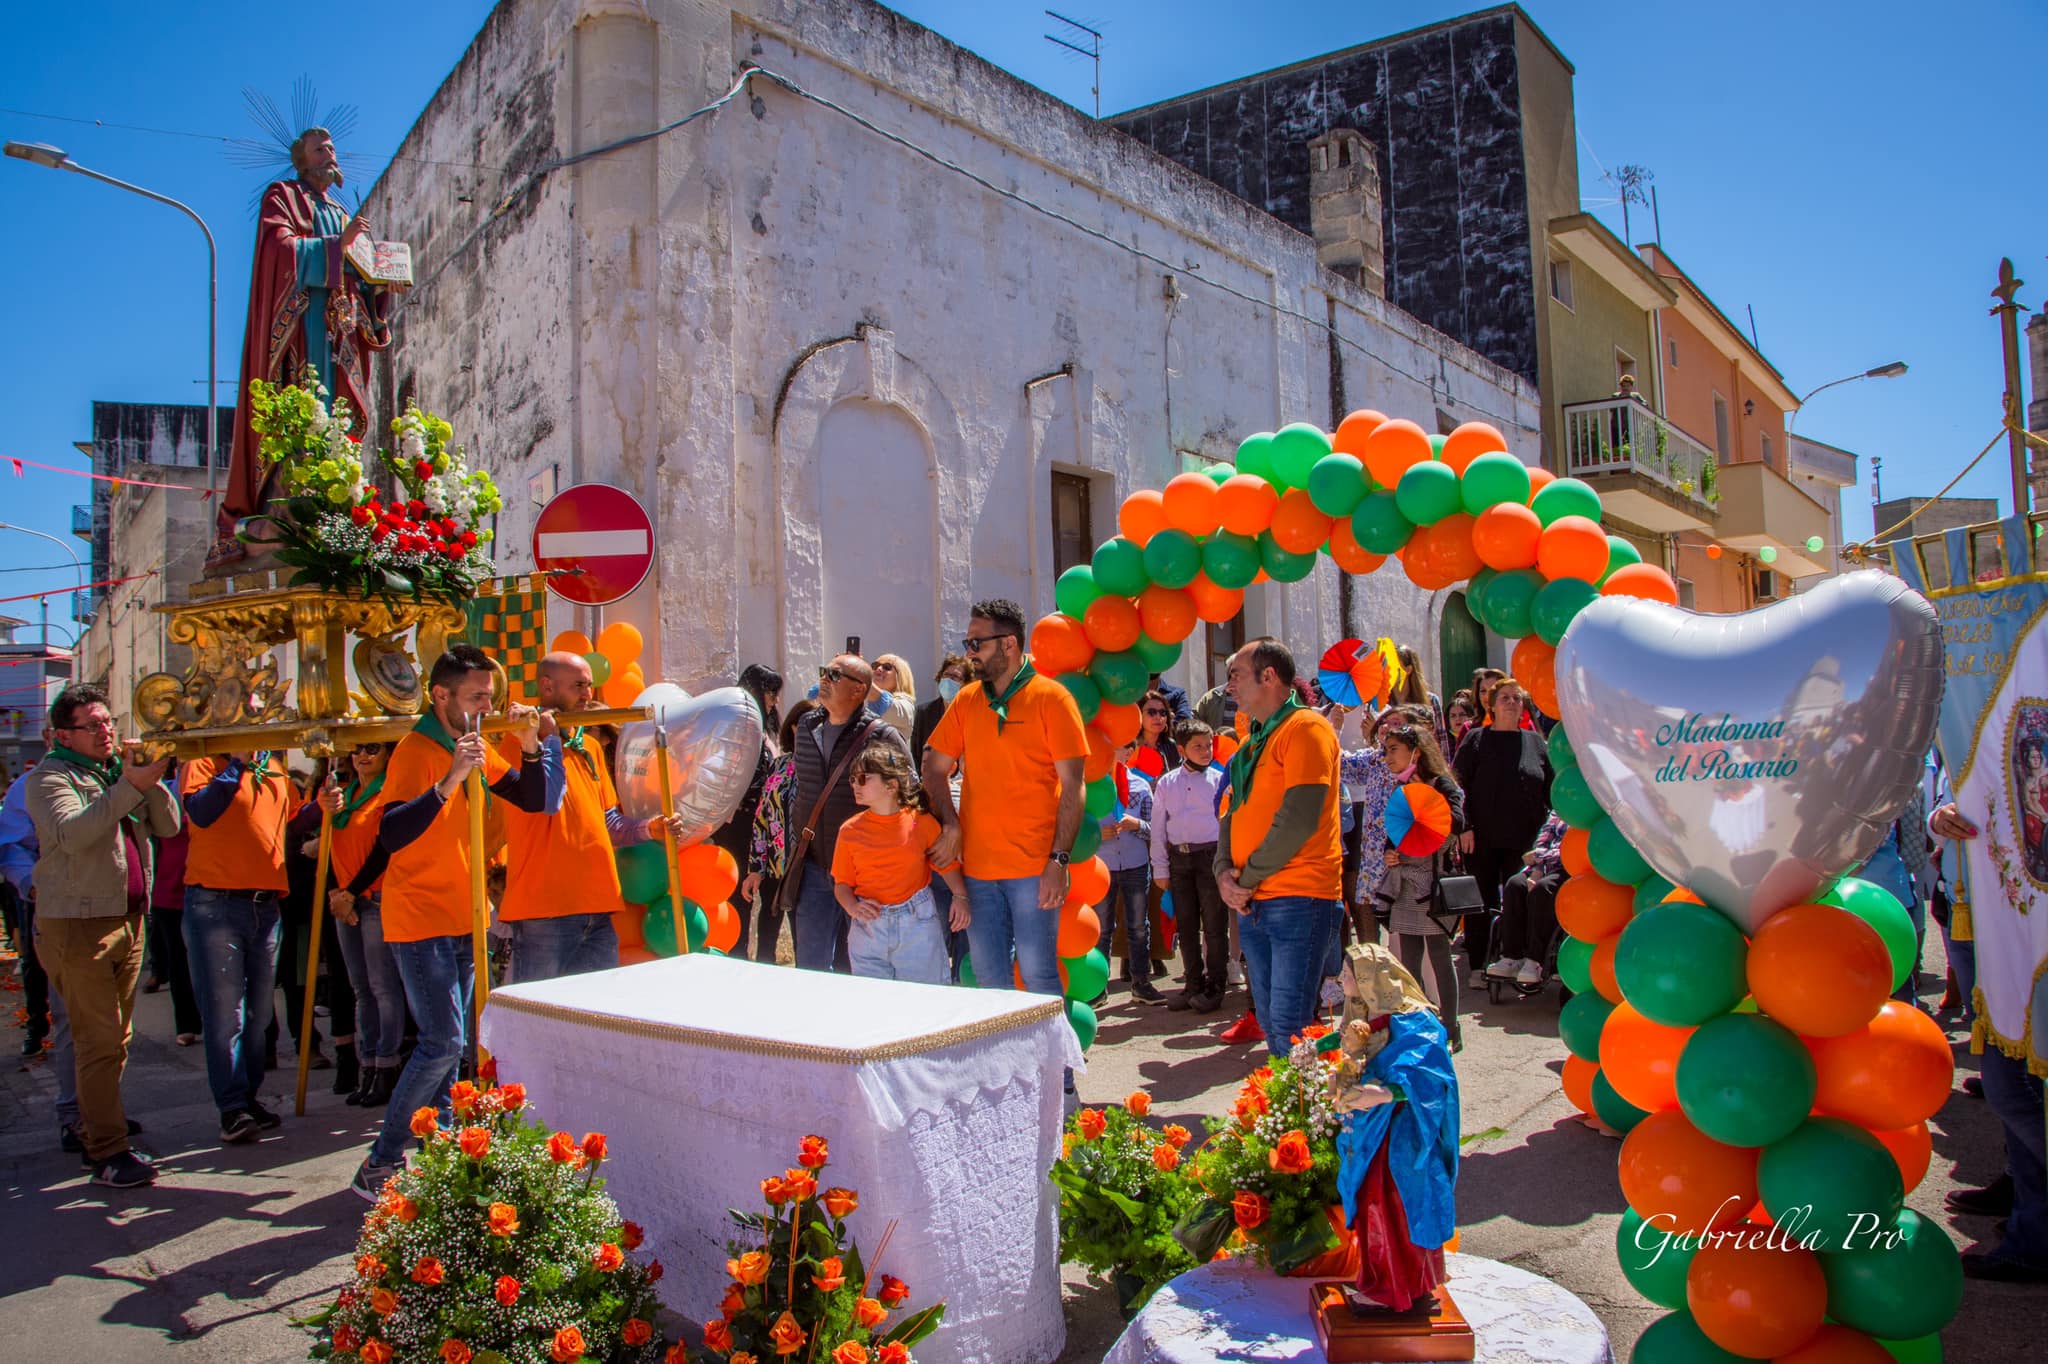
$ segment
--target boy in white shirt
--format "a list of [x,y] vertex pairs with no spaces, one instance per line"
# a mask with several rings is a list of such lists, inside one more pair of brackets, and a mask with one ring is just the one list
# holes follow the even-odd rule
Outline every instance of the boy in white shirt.
[[1227,988],[1226,973],[1229,955],[1229,912],[1220,895],[1212,863],[1219,834],[1218,808],[1224,773],[1213,764],[1213,729],[1201,720],[1182,721],[1174,734],[1184,762],[1161,778],[1153,791],[1151,826],[1151,862],[1155,885],[1172,893],[1186,982],[1184,990],[1169,1002],[1171,1010],[1213,1013],[1220,1007]]

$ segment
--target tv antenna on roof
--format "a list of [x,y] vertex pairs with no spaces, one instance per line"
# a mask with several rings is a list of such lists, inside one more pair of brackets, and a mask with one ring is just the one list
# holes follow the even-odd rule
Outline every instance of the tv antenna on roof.
[[1094,118],[1100,119],[1100,66],[1102,34],[1096,29],[1046,8],[1045,13],[1058,22],[1088,37],[1088,46],[1051,34],[1044,35],[1046,40],[1077,54],[1091,59],[1094,64],[1094,83],[1090,90],[1094,100]]

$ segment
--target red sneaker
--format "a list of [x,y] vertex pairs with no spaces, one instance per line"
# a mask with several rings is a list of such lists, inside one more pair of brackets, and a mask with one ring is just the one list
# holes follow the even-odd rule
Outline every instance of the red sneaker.
[[1249,1011],[1218,1036],[1220,1041],[1232,1044],[1262,1042],[1266,1037],[1253,1012]]

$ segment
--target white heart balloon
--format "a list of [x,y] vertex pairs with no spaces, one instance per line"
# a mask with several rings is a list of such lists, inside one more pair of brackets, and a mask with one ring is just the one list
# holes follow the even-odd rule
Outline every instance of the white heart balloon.
[[[699,842],[726,822],[743,799],[756,770],[762,750],[761,713],[753,698],[739,687],[725,687],[663,707],[675,813],[686,821],[680,841],[686,845]],[[637,722],[621,728],[614,763],[620,810],[629,819],[644,821],[662,813],[655,723]]]
[[1737,615],[1705,615],[1633,597],[1601,597],[1579,612],[1558,646],[1556,674],[1560,713],[1593,796],[1658,873],[1699,895],[1750,933],[1781,908],[1808,900],[1831,880],[1870,857],[1914,789],[1936,725],[1943,675],[1942,635],[1932,605],[1895,578],[1868,570],[1833,579],[1792,598]]

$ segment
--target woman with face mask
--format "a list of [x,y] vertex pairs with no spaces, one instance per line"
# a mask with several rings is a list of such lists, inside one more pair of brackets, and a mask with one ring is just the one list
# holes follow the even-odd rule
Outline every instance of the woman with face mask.
[[946,657],[938,669],[935,679],[938,696],[917,709],[911,735],[911,751],[921,762],[924,749],[930,735],[958,692],[972,677],[971,665],[965,655],[955,654]]

